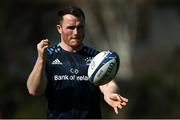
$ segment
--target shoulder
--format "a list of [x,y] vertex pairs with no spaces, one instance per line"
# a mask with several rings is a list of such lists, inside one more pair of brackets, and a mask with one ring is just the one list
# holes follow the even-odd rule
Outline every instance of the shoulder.
[[81,53],[82,53],[87,56],[94,56],[98,54],[100,52],[95,48],[93,48],[88,46],[84,46],[81,51]]
[[50,56],[54,54],[54,53],[58,53],[56,52],[60,50],[60,43],[57,43],[51,46],[52,47],[47,48],[47,52],[48,56]]

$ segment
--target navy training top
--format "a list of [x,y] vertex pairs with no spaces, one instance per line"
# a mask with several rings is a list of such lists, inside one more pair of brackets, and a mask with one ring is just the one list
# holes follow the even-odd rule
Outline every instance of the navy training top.
[[46,68],[46,73],[48,81],[47,87],[46,90],[46,95],[48,103],[48,111],[47,116],[49,119],[58,118],[70,119],[71,118],[97,118],[95,119],[101,118],[101,114],[99,101],[100,93],[99,87],[92,84],[89,80],[87,75],[88,67],[90,63],[92,58],[97,54],[99,53],[96,49],[85,46],[79,51],[77,52],[70,52],[66,51],[60,47],[60,43],[56,45],[47,49],[48,53],[46,65],[45,70]]

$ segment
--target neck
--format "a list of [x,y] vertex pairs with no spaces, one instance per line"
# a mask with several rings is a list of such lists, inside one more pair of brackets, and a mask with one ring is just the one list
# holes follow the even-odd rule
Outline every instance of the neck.
[[82,49],[83,45],[82,43],[81,45],[74,47],[68,46],[68,45],[62,42],[60,43],[61,49],[62,47],[65,51],[72,52],[76,52]]

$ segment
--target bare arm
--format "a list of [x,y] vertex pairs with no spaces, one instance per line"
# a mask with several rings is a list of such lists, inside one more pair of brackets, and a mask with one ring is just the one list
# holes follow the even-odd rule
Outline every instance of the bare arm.
[[46,58],[46,54],[45,50],[49,45],[47,38],[46,40],[42,40],[41,42],[37,44],[38,57],[34,66],[34,67],[27,80],[27,86],[29,93],[29,94],[33,95],[33,96],[42,94],[44,91],[46,87],[47,81],[44,77],[43,79],[44,73],[45,70],[44,70]]
[[119,89],[117,85],[114,81],[113,79],[112,81],[111,81],[108,83],[104,85],[100,86],[100,89],[101,91],[104,95],[104,99],[106,102],[107,103],[113,108],[116,114],[118,114],[118,108],[121,109],[122,109],[123,106],[127,106],[126,105],[128,101],[128,99],[123,97],[118,93]]

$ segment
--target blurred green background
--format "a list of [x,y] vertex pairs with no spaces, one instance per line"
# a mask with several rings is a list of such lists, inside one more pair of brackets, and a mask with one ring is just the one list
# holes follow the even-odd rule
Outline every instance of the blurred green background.
[[116,81],[120,87],[121,94],[129,99],[128,105],[123,109],[121,111],[119,115],[115,115],[113,110],[102,100],[101,103],[103,118],[180,118],[180,73],[180,39],[180,4],[179,0],[2,0],[0,6],[0,33],[1,45],[0,49],[1,53],[0,70],[0,118],[46,118],[47,102],[44,96],[36,97],[29,96],[26,86],[26,81],[28,76],[32,69],[37,56],[36,49],[36,45],[42,38],[48,38],[52,44],[58,42],[59,38],[59,35],[56,30],[57,18],[56,12],[63,6],[70,4],[78,6],[82,8],[86,16],[86,30],[87,30],[85,43],[100,50],[105,50],[110,49],[116,51],[120,56],[121,62],[120,69],[116,77]]

